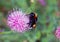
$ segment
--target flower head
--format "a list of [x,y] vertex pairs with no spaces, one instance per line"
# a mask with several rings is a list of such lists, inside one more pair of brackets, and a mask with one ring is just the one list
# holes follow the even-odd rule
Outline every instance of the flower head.
[[29,21],[29,17],[24,13],[20,10],[14,10],[8,14],[7,23],[11,30],[19,32],[24,32],[30,29],[29,24],[28,26]]
[[38,1],[42,4],[41,5],[45,6],[46,5],[45,0],[40,0]]
[[56,32],[55,31],[55,35],[59,40],[60,38],[60,26],[58,26]]

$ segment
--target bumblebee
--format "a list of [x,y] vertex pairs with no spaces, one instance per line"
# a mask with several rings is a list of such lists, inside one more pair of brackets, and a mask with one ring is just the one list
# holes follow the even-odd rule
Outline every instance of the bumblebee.
[[36,26],[37,18],[37,14],[32,12],[32,13],[29,14],[29,19],[30,19],[29,23],[30,27],[31,27],[35,28]]

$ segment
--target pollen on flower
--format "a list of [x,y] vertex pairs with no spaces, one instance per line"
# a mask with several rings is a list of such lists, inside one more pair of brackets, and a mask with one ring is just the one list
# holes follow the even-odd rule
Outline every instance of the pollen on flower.
[[29,17],[24,13],[20,10],[13,10],[12,12],[8,13],[7,22],[7,23],[11,30],[18,32],[24,32],[30,29],[28,22],[29,24]]

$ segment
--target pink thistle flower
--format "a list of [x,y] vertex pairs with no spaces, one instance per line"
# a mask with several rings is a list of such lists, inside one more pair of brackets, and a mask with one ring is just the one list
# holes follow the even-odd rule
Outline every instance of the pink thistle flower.
[[55,31],[55,35],[59,40],[60,38],[60,26],[58,26],[56,32]]
[[40,0],[38,1],[42,4],[41,5],[45,6],[46,5],[45,0]]
[[30,29],[28,22],[29,24],[29,17],[24,13],[20,10],[13,10],[12,12],[8,13],[7,23],[11,30],[19,32],[24,32]]

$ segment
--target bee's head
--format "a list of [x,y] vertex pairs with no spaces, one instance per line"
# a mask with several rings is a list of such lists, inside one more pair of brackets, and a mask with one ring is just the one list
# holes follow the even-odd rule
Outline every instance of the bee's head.
[[33,13],[29,13],[31,14],[29,15],[34,17],[35,15],[35,13],[31,12]]
[[32,12],[31,14],[30,12],[30,16],[33,17],[37,18],[37,14]]

